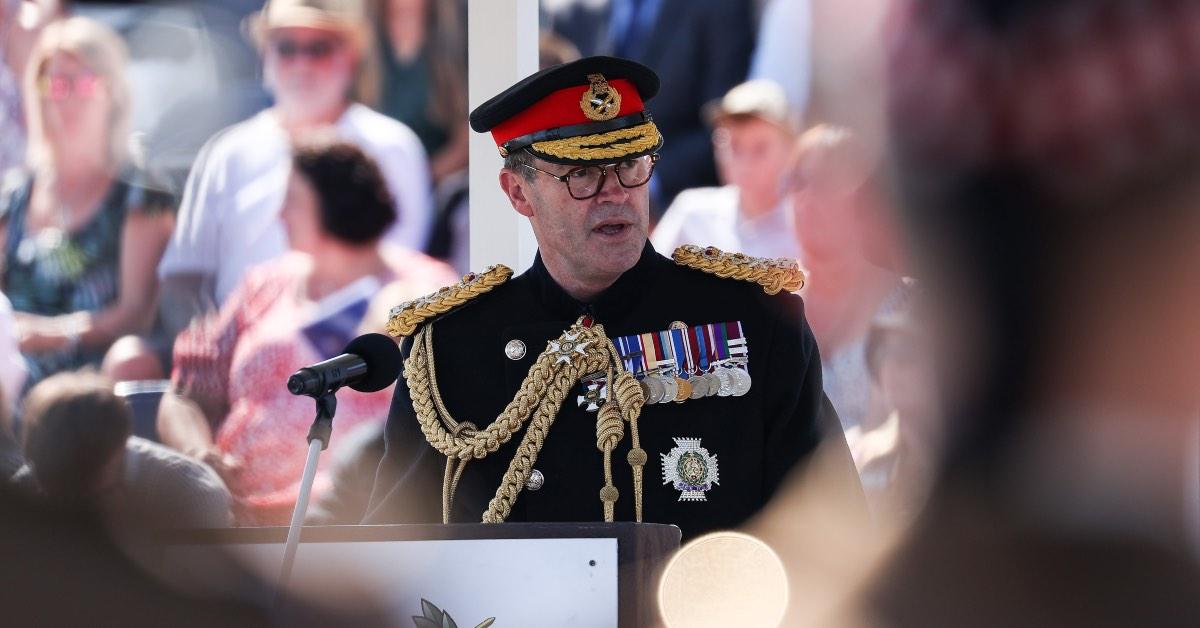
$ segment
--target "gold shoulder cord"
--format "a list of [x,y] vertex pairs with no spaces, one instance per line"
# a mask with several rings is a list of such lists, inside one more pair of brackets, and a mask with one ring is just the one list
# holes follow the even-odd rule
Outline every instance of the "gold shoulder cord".
[[454,494],[466,464],[473,459],[482,459],[496,451],[528,422],[528,428],[482,519],[483,523],[499,523],[506,519],[530,475],[556,414],[572,387],[586,375],[605,371],[611,383],[608,398],[597,417],[597,446],[602,452],[606,483],[599,492],[606,521],[612,522],[619,493],[612,481],[611,453],[624,436],[624,422],[629,422],[632,444],[627,460],[633,469],[636,521],[642,521],[643,469],[648,456],[641,447],[637,423],[644,400],[641,389],[633,375],[626,371],[616,349],[606,335],[602,325],[584,326],[582,317],[556,340],[552,340],[534,363],[514,398],[491,424],[481,430],[469,422],[458,422],[452,417],[442,401],[436,381],[431,323],[425,325],[415,334],[412,351],[404,366],[404,373],[421,429],[430,445],[448,457],[443,486],[443,522],[449,523]]
[[481,273],[469,273],[457,284],[445,287],[427,296],[404,303],[392,309],[385,330],[394,337],[410,336],[420,324],[452,310],[506,282],[514,274],[511,269],[503,265],[496,265],[488,268]]
[[677,264],[695,269],[724,278],[730,278],[754,282],[762,286],[767,294],[775,295],[781,291],[796,292],[804,286],[805,275],[795,260],[783,258],[773,259],[752,257],[741,253],[726,253],[712,246],[703,248],[693,245],[685,245],[677,248],[672,255]]

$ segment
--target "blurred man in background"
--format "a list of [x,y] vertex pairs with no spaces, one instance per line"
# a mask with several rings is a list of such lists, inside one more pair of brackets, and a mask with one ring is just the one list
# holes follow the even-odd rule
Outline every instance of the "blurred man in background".
[[420,251],[425,245],[432,220],[427,159],[416,135],[404,125],[353,101],[369,36],[361,0],[271,0],[248,24],[263,57],[265,81],[275,96],[275,106],[214,136],[196,161],[183,196],[177,227],[158,271],[164,287],[162,309],[169,331],[179,331],[198,312],[210,310],[224,302],[250,266],[282,254],[288,246],[279,213],[283,205],[293,140],[315,131],[331,129],[341,138],[356,144],[380,164],[396,202],[397,222],[385,238],[389,243]]
[[723,187],[708,187],[685,190],[673,202],[654,230],[652,241],[657,250],[666,252],[684,244],[714,246],[727,251],[740,251],[752,256],[798,258],[799,249],[793,234],[791,203],[779,186],[796,136],[796,126],[783,89],[769,80],[755,80],[737,86],[708,108],[708,118],[713,127],[712,138],[713,150]]

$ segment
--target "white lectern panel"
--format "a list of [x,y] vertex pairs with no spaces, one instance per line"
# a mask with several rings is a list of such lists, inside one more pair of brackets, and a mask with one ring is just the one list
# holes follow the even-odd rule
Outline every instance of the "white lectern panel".
[[[317,591],[324,585],[342,585],[348,577],[386,608],[399,627],[413,627],[412,617],[422,615],[422,597],[451,615],[460,628],[472,628],[487,618],[495,618],[494,628],[558,628],[563,626],[613,628],[618,625],[617,540],[612,538],[555,538],[547,539],[508,539],[332,542],[302,543],[297,551],[291,589]],[[276,578],[284,547],[278,543],[223,545],[242,558],[263,578]],[[210,545],[171,545],[163,555],[167,566],[187,570],[189,566],[204,565],[215,548]]]

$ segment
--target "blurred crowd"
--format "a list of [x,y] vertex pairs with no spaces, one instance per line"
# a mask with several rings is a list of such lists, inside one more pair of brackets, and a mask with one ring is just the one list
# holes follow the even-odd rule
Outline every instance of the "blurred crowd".
[[[21,493],[89,509],[114,526],[198,527],[285,524],[296,499],[312,402],[288,395],[283,382],[297,367],[331,357],[359,333],[381,330],[390,307],[456,281],[468,268],[466,1],[444,0],[223,0],[134,3],[0,0],[0,445],[0,473]],[[946,428],[949,416],[1092,411],[1088,406],[1020,405],[1039,386],[1077,386],[1078,397],[1110,380],[1085,380],[1069,368],[1071,353],[1104,363],[1105,355],[1047,305],[1047,294],[1068,294],[1099,310],[1122,300],[1079,289],[1065,279],[1086,273],[1111,286],[1120,258],[1070,244],[1092,266],[1050,255],[1050,240],[1020,235],[1042,229],[1035,208],[1105,203],[1132,209],[1144,188],[1076,189],[1077,180],[1115,181],[1133,166],[1080,164],[1076,179],[1043,176],[1046,162],[1114,148],[1081,140],[1104,129],[1071,129],[1080,145],[1037,147],[1055,118],[1012,111],[963,114],[991,96],[980,84],[996,75],[967,66],[985,53],[956,40],[968,17],[931,18],[903,2],[800,0],[542,0],[540,53],[543,66],[601,53],[629,57],[655,69],[663,86],[650,108],[666,140],[651,186],[652,243],[661,254],[687,243],[800,262],[808,277],[801,296],[821,353],[825,390],[842,421],[873,518],[880,526],[914,522],[948,468],[1003,492],[988,480],[1007,444],[1042,427]],[[391,388],[375,393],[342,392],[331,454],[323,460],[314,488],[317,516],[345,523],[335,514],[370,480],[391,395]],[[1118,222],[1088,225],[1076,215],[1053,226],[1062,233],[1131,234],[1124,252],[1160,237]],[[1000,340],[944,346],[989,328],[1057,353],[1020,352]],[[985,125],[1028,133],[1026,145],[986,154]],[[922,205],[912,223],[925,230],[929,252],[910,249],[900,204]],[[989,216],[977,224],[948,226],[928,217],[942,206]],[[939,59],[946,54],[944,81],[903,83],[899,78]],[[928,37],[896,40],[890,85],[884,78],[886,28]],[[977,316],[947,317],[928,312],[930,279],[939,298]],[[981,36],[1008,40],[1007,11],[996,8]],[[1102,457],[1123,437],[1119,412],[1106,412],[1111,441],[1093,443]],[[1091,329],[1106,338],[1136,333],[1118,320],[1095,320]],[[888,167],[887,112],[901,132],[891,143],[909,168]],[[1085,436],[1066,420],[1044,436],[1068,444]],[[1044,329],[997,306],[1001,302],[1048,318]],[[1160,358],[1194,381],[1194,363],[1172,353]],[[1041,359],[1043,380],[1008,380]],[[1030,460],[1053,469],[1055,454],[1033,447]],[[903,612],[889,588],[878,594],[881,609]],[[1165,293],[1145,294],[1132,307],[1171,301]],[[951,141],[929,129],[960,122]],[[967,263],[963,246],[994,255]],[[1114,479],[1113,469],[1091,458],[1083,460]],[[1173,181],[1169,163],[1150,181]],[[1067,487],[1076,478],[1064,471],[1051,478]],[[928,576],[902,561],[897,572]],[[1184,91],[1194,99],[1195,66]]]
[[[294,368],[336,355],[352,336],[381,327],[390,306],[439,288],[467,271],[466,3],[419,0],[350,0],[118,4],[4,0],[1,75],[4,183],[0,195],[4,250],[0,320],[5,398],[11,455],[18,463],[29,432],[26,394],[57,374],[92,370],[111,380],[132,410],[130,440],[179,454],[213,471],[229,492],[230,522],[240,525],[285,523],[295,500],[310,409],[281,386]],[[811,112],[807,46],[774,32],[782,20],[804,35],[813,13],[807,2],[616,2],[606,4],[547,2],[542,6],[541,62],[545,66],[593,54],[625,55],[654,67],[665,84],[653,113],[668,142],[652,185],[655,248],[667,254],[686,242],[759,256],[799,259],[810,276],[803,295],[824,356],[826,386],[864,469],[871,468],[870,497],[891,491],[901,439],[897,393],[888,396],[885,382],[906,377],[925,384],[918,357],[921,335],[907,307],[914,283],[907,279],[878,174],[878,154],[848,120],[823,119]],[[345,392],[339,434],[378,434],[387,412],[390,389],[372,395]],[[933,401],[916,398],[905,410],[921,421],[934,420]],[[318,502],[334,482],[329,460],[316,478]],[[36,464],[27,464],[22,483],[37,488]],[[905,386],[905,395],[931,396],[933,387]],[[78,481],[94,474],[83,464]]]

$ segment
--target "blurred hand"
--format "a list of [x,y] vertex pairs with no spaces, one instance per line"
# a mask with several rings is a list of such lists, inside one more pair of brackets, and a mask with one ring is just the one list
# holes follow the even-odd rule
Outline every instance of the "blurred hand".
[[70,343],[70,338],[64,334],[59,326],[46,324],[33,320],[17,320],[17,332],[19,348],[22,353],[41,353],[65,349]]
[[233,482],[239,477],[244,468],[242,462],[236,457],[231,454],[219,451],[214,447],[192,455],[214,469],[217,473],[227,484]]

